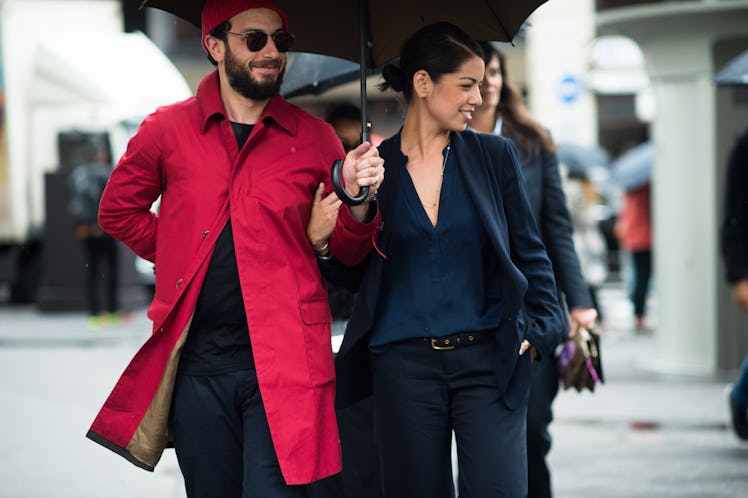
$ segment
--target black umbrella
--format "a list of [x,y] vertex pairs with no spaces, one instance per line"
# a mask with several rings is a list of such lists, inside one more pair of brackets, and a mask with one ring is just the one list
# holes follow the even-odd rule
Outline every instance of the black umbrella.
[[[319,95],[331,89],[358,79],[360,75],[360,64],[335,57],[309,53],[294,53],[289,63],[280,91],[285,98],[290,98],[308,95]],[[381,70],[374,70],[366,68],[366,75],[370,76],[381,72]]]
[[[279,0],[288,18],[290,29],[296,36],[293,50],[337,57],[360,63],[359,76],[361,84],[362,141],[369,141],[369,134],[366,101],[366,84],[367,68],[374,69],[398,57],[401,43],[421,27],[439,21],[450,21],[480,40],[511,41],[529,15],[548,0],[357,0]],[[203,0],[144,0],[142,5],[170,12],[200,27]],[[333,183],[339,196],[345,191],[338,192],[339,178],[333,166]],[[358,198],[352,201],[354,205],[363,201],[369,189],[363,188]],[[340,198],[351,204],[346,194]]]
[[739,86],[748,85],[748,50],[746,50],[726,64],[715,76],[714,79],[715,83],[721,86]]

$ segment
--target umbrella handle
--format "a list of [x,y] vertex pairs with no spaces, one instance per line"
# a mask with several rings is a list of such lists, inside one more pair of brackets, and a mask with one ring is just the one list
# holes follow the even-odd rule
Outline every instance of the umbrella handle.
[[355,197],[350,195],[343,186],[340,179],[343,164],[343,160],[335,160],[332,167],[331,178],[333,188],[339,199],[344,203],[350,206],[356,206],[365,202],[368,196],[369,187],[367,186],[361,187],[359,194]]

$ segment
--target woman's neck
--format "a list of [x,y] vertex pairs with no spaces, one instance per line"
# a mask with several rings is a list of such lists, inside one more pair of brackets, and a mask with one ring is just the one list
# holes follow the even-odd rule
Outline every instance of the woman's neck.
[[496,107],[488,106],[480,106],[473,112],[473,116],[470,125],[475,131],[486,133],[490,133],[493,132],[497,118],[497,111]]
[[427,158],[436,154],[440,157],[444,149],[449,143],[450,131],[435,126],[431,123],[425,122],[416,113],[407,115],[401,134],[401,151],[411,160],[417,160]]

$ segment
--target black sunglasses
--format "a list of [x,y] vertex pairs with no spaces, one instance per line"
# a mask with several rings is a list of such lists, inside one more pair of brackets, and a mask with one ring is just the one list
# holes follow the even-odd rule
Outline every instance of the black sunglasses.
[[270,35],[261,31],[250,31],[244,34],[228,31],[225,33],[243,37],[249,50],[255,52],[257,52],[261,50],[266,46],[268,38],[272,38],[276,47],[279,52],[287,52],[295,39],[294,35],[288,32],[282,31],[277,32]]

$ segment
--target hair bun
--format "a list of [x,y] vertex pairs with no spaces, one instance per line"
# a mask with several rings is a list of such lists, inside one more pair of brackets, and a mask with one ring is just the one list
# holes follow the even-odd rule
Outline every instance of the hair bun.
[[385,82],[382,86],[383,90],[388,88],[388,87],[397,92],[403,91],[404,83],[403,85],[405,74],[399,66],[392,63],[388,63],[383,67],[382,76]]

